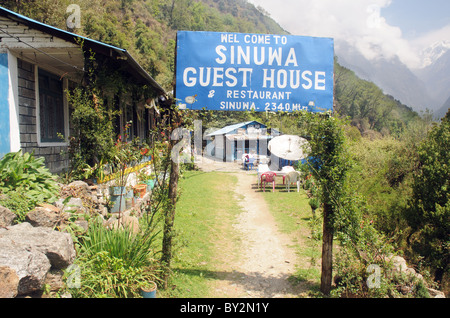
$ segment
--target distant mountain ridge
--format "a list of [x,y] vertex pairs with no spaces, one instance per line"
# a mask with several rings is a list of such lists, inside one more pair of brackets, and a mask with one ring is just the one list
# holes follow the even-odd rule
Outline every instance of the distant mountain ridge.
[[442,114],[439,110],[445,105],[449,106],[447,102],[450,97],[450,42],[448,42],[448,46],[442,46],[439,48],[438,55],[435,55],[435,60],[426,67],[415,71],[415,73],[425,84],[429,93],[436,99],[437,103],[435,110],[437,116],[441,116],[445,115],[446,111]]
[[439,41],[434,43],[429,47],[423,50],[422,55],[423,64],[422,67],[424,68],[433,64],[445,54],[450,50],[450,41]]
[[397,58],[389,60],[385,59],[379,59],[371,61],[367,59],[358,51],[345,42],[338,42],[336,46],[336,53],[340,64],[354,71],[359,77],[373,82],[382,89],[385,93],[393,96],[404,104],[408,105],[418,112],[429,110],[433,111],[435,117],[440,118],[447,112],[442,113],[445,103],[450,96],[450,42],[442,41],[424,50],[423,56],[426,67],[413,70],[409,68]]
[[438,116],[440,118],[444,117],[450,108],[450,96],[448,99],[440,109],[436,111],[436,116]]

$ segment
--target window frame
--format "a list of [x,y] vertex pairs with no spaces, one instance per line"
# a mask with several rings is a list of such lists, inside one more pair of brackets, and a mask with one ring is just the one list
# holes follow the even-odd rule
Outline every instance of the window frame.
[[47,147],[68,146],[69,128],[69,110],[67,97],[65,92],[67,91],[68,87],[68,82],[67,78],[61,79],[62,85],[62,91],[63,111],[64,129],[64,133],[65,141],[42,141],[41,130],[41,110],[40,97],[39,76],[41,71],[55,77],[59,77],[58,75],[44,68],[42,68],[35,64],[35,82],[36,108],[36,124],[37,142],[39,147]]

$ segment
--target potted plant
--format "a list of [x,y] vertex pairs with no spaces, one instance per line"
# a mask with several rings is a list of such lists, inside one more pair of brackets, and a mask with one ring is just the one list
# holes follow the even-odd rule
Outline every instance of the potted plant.
[[137,184],[133,187],[135,197],[138,197],[143,198],[145,194],[147,191],[147,184],[141,183]]
[[149,173],[148,174],[149,170],[142,169],[138,175],[138,179],[140,183],[145,184],[147,188],[146,191],[149,192],[153,189],[154,185],[154,181],[155,177],[153,173]]
[[154,281],[147,281],[149,282],[141,283],[140,286],[140,294],[141,294],[143,298],[156,298],[157,285],[156,284]]
[[125,134],[123,139],[120,135],[115,145],[112,158],[109,164],[110,165],[111,173],[114,177],[113,181],[110,187],[110,198],[113,203],[113,206],[110,212],[122,212],[125,207],[125,197],[127,194],[126,185],[129,172],[128,168],[129,168],[138,160],[139,152],[134,146],[132,142],[127,141],[128,136],[127,132],[132,122],[128,122],[124,128]]

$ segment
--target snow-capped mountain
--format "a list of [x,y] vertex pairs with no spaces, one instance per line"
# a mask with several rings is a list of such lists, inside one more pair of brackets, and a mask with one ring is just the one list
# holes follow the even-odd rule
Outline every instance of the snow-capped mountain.
[[[437,106],[434,110],[440,109],[450,97],[450,41],[437,43],[428,49],[426,51],[429,64],[425,67],[414,72],[425,84],[429,93],[437,102]],[[441,113],[436,115],[442,115]]]
[[340,42],[335,45],[335,52],[338,58],[339,64],[354,71],[356,75],[363,79],[373,82],[385,92],[404,104],[411,107],[418,112],[425,111],[425,109],[434,109],[442,105],[433,100],[427,90],[426,86],[422,80],[397,58],[389,59],[380,58],[375,60],[370,60],[366,58],[356,49],[344,42]]
[[373,82],[378,86],[387,94],[391,95],[398,100],[411,107],[419,113],[428,109],[432,111],[438,116],[442,115],[442,108],[444,104],[450,97],[450,41],[442,41],[434,44],[422,52],[423,63],[423,67],[419,69],[410,69],[397,58],[386,59],[382,58],[374,60],[368,60],[356,49],[344,42],[336,43],[335,48],[335,52],[341,65],[354,71],[359,77]]
[[424,50],[423,51],[421,55],[423,62],[423,67],[427,67],[433,64],[440,58],[450,50],[450,41],[438,41],[440,42],[436,42],[429,47]]

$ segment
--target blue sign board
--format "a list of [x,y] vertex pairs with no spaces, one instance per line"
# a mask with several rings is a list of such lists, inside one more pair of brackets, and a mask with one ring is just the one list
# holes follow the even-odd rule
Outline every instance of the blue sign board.
[[334,39],[301,36],[208,32],[179,31],[177,35],[176,96],[178,107],[182,109],[196,109],[244,111],[248,110],[263,111],[281,111],[290,112],[300,110],[315,112],[333,111]]

